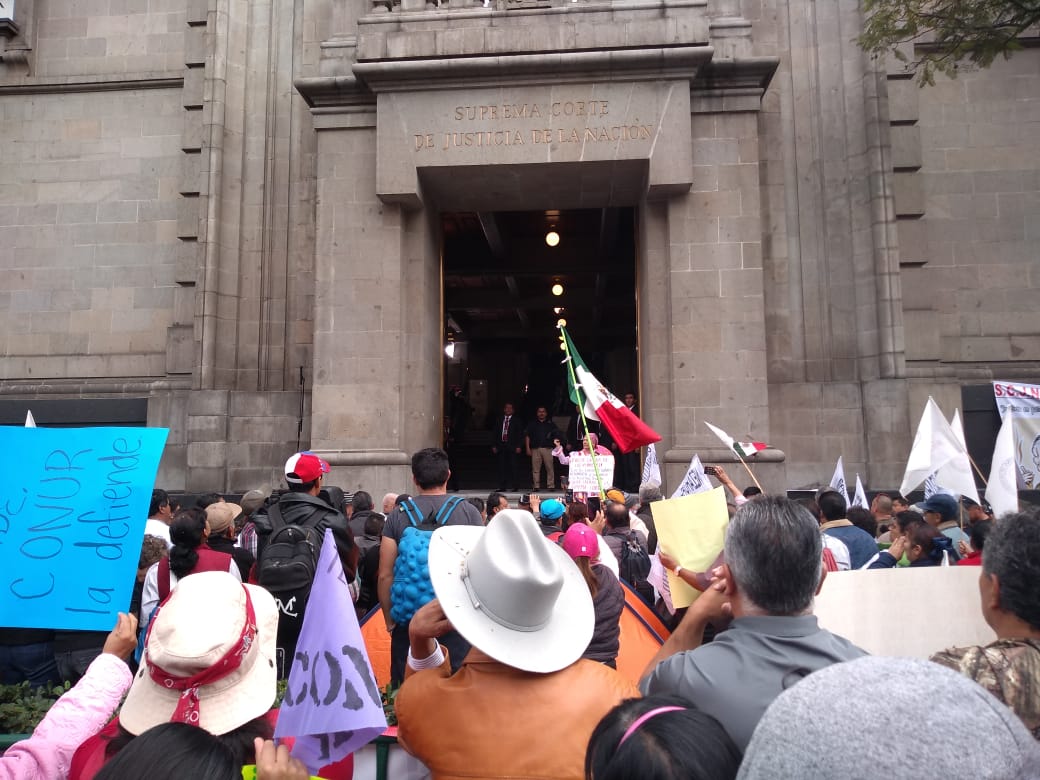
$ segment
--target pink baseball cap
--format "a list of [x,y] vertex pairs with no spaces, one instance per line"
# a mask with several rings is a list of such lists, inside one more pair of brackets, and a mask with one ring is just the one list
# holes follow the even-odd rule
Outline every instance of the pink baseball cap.
[[599,542],[597,533],[590,527],[584,523],[576,522],[569,527],[563,537],[562,546],[571,558],[586,557],[594,560],[599,558]]
[[284,469],[287,482],[295,484],[302,484],[312,482],[322,475],[330,472],[330,465],[312,452],[304,451],[293,455],[287,460]]

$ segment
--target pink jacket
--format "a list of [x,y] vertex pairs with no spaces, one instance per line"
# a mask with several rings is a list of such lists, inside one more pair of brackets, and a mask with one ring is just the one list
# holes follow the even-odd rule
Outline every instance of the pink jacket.
[[30,738],[12,746],[0,758],[0,780],[60,780],[68,776],[72,754],[82,742],[100,730],[110,718],[130,685],[133,678],[126,663],[114,655],[103,652],[92,662],[83,678],[56,702]]

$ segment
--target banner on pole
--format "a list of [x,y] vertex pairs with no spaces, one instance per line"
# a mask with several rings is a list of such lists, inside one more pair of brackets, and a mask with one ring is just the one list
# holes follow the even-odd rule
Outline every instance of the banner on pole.
[[1034,385],[995,381],[993,385],[996,405],[1002,419],[1007,412],[1011,414],[1012,439],[1016,465],[1018,486],[1025,489],[1040,490],[1040,385]]

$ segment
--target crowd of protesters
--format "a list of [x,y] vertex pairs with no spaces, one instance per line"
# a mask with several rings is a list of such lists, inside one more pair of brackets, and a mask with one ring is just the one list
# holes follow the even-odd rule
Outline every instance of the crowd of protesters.
[[[153,493],[131,606],[109,635],[92,635],[77,646],[75,683],[30,736],[0,757],[1,778],[236,778],[251,764],[261,779],[296,780],[310,775],[273,737],[277,680],[287,677],[310,589],[269,579],[267,563],[287,526],[331,531],[359,618],[377,609],[389,632],[399,742],[438,778],[824,778],[857,777],[1040,778],[1040,512],[1034,509],[993,519],[985,506],[971,505],[962,522],[960,501],[940,493],[911,508],[902,496],[877,494],[869,510],[855,511],[841,493],[825,488],[803,501],[737,489],[721,467],[710,470],[734,496],[723,551],[708,571],[690,572],[659,541],[652,514],[661,486],[644,483],[636,495],[610,489],[599,506],[548,498],[513,507],[501,491],[473,501],[449,495],[450,463],[442,449],[424,449],[412,456],[412,485],[394,485],[379,507],[366,490],[348,496],[324,483],[330,466],[314,453],[296,453],[285,464],[286,491],[250,491],[236,503],[212,494],[185,508],[160,489]],[[985,646],[938,648],[930,661],[875,657],[818,624],[812,605],[826,578],[852,571],[946,566],[979,566],[979,601],[961,608],[980,611],[997,638]],[[639,555],[658,555],[662,564],[699,591],[636,684],[617,671],[625,576]],[[0,628],[0,669],[5,683],[25,679],[40,686],[60,679],[54,634]],[[416,555],[415,528],[435,525],[424,544],[422,566],[404,565]],[[893,607],[895,624],[914,606],[912,594]],[[655,591],[627,582],[652,603]]]

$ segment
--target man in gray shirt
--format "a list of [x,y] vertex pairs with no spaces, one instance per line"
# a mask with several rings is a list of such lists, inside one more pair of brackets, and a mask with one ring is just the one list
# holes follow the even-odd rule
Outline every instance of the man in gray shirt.
[[[685,617],[648,666],[641,684],[644,694],[671,692],[688,698],[697,708],[717,719],[742,751],[747,747],[757,723],[772,701],[782,692],[816,670],[867,654],[850,642],[819,627],[811,607],[827,573],[822,565],[822,544],[817,520],[803,507],[785,498],[766,496],[744,504],[729,523],[725,541],[725,561],[712,585],[690,607]],[[720,628],[732,618],[729,628],[704,646],[701,638],[708,623]]]

